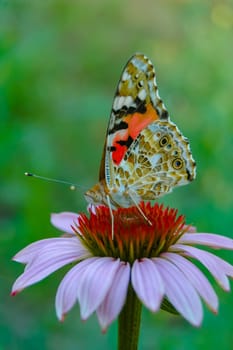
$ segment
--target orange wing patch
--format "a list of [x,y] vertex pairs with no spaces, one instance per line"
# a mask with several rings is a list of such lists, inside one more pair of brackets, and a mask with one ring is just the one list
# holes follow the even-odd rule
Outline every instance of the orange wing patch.
[[151,103],[146,105],[146,112],[142,114],[137,112],[131,115],[125,116],[124,121],[128,123],[128,128],[129,134],[133,139],[133,140],[138,136],[141,131],[154,121],[159,119],[159,116],[157,112],[154,108]]
[[126,116],[123,118],[124,122],[128,124],[128,129],[119,130],[115,135],[111,149],[112,151],[112,159],[115,165],[119,165],[128,149],[133,141],[137,138],[141,131],[154,121],[159,119],[159,116],[157,112],[151,104],[147,104],[145,113],[141,113],[137,112]]

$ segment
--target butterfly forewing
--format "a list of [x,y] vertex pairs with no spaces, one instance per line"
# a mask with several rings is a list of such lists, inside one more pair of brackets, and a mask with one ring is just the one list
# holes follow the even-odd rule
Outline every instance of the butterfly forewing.
[[119,82],[113,103],[110,119],[107,131],[107,139],[105,151],[105,156],[103,159],[105,163],[105,174],[107,185],[111,187],[112,175],[108,176],[108,171],[112,172],[112,166],[120,164],[125,154],[134,140],[138,137],[139,133],[148,125],[154,121],[159,119],[168,120],[168,113],[159,96],[155,76],[155,71],[153,66],[149,59],[142,54],[136,54],[129,60],[124,69]]

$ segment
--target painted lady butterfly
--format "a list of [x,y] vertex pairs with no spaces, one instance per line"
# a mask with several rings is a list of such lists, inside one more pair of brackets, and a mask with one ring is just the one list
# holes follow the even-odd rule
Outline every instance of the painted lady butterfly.
[[107,205],[111,208],[137,206],[140,201],[153,200],[171,191],[174,187],[187,184],[195,178],[196,170],[196,165],[191,153],[188,140],[184,137],[175,124],[171,122],[167,111],[159,96],[155,76],[155,70],[150,60],[142,54],[136,53],[126,64],[119,82],[113,103],[110,119],[108,127],[99,175],[99,181],[96,185],[86,192],[85,197],[90,203]]

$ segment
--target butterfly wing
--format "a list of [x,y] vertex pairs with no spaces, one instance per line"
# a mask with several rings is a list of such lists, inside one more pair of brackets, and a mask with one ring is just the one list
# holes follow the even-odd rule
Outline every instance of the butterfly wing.
[[113,193],[114,199],[120,206],[128,206],[132,205],[132,197],[136,203],[142,200],[153,200],[167,193],[171,192],[174,187],[187,184],[195,178],[196,168],[195,161],[193,160],[188,140],[182,134],[174,123],[160,120],[150,124],[144,129],[141,132],[128,150],[119,166],[113,166],[115,186],[118,186],[118,191],[119,195]]
[[107,131],[106,139],[99,175],[100,180],[105,180],[106,184],[109,189],[115,187],[115,175],[117,167],[120,165],[124,157],[131,145],[137,138],[141,131],[154,121],[159,120],[169,121],[168,113],[159,95],[155,77],[155,71],[153,65],[149,59],[142,54],[137,53],[129,60],[124,69],[117,87]]

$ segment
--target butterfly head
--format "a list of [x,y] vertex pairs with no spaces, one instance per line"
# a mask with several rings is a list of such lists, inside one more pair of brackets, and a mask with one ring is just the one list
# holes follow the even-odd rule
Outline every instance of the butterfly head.
[[86,199],[88,203],[96,205],[99,204],[107,205],[106,197],[107,193],[106,194],[106,189],[103,183],[100,181],[85,193],[85,199]]

